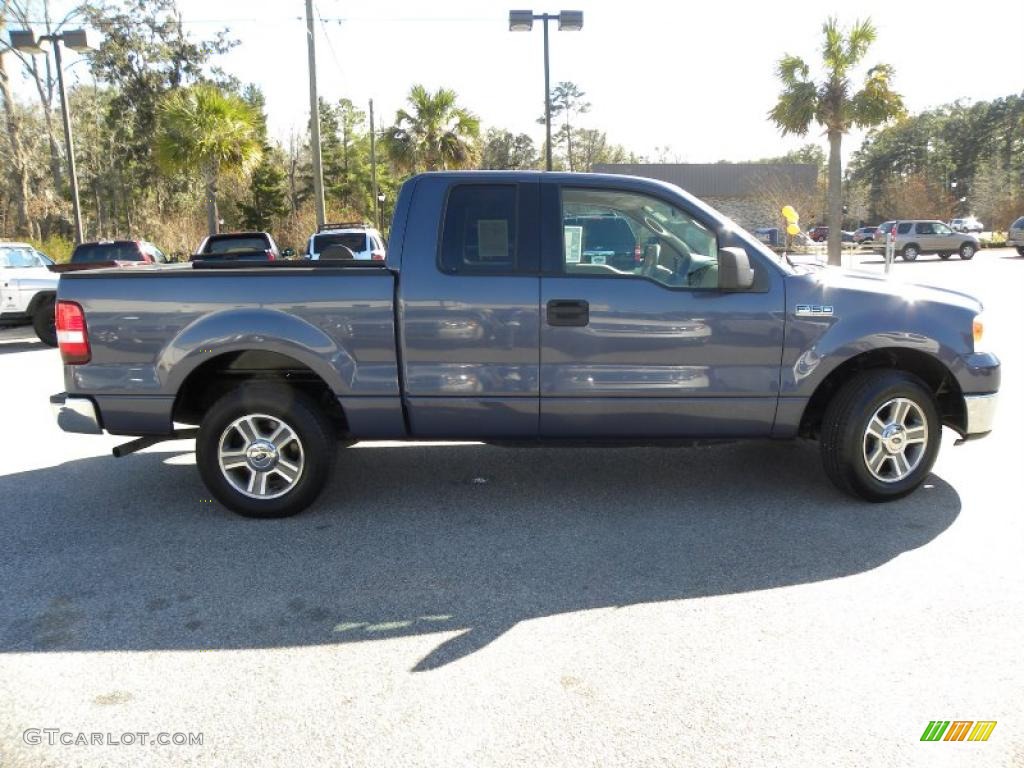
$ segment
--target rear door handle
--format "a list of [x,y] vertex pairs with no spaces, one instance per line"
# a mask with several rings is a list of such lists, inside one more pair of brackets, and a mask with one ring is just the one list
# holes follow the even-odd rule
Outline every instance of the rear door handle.
[[551,326],[574,327],[581,327],[589,324],[589,303],[584,300],[574,300],[554,299],[547,302],[547,323]]

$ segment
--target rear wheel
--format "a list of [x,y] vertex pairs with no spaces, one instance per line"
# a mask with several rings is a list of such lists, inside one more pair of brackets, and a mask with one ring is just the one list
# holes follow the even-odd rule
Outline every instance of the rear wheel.
[[1019,247],[1015,250],[1017,250],[1018,255],[1024,257],[1024,247]]
[[911,262],[916,260],[920,252],[918,247],[915,245],[907,245],[902,249],[901,255],[904,261]]
[[959,257],[964,260],[969,260],[973,258],[976,252],[975,246],[971,243],[964,243],[959,250]]
[[941,423],[931,392],[918,378],[902,371],[876,370],[862,373],[845,384],[828,405],[822,423],[820,446],[824,468],[831,481],[842,490],[873,502],[889,501],[905,496],[917,488],[929,473],[937,455],[941,437]]
[[58,346],[55,322],[55,300],[52,296],[41,301],[33,314],[33,328],[38,338],[45,344],[52,347]]
[[248,385],[230,392],[217,401],[204,416],[196,444],[197,464],[201,477],[212,494],[227,507],[244,516],[259,518],[280,518],[299,513],[315,500],[327,481],[334,460],[336,444],[331,423],[315,402],[298,390],[286,386]]

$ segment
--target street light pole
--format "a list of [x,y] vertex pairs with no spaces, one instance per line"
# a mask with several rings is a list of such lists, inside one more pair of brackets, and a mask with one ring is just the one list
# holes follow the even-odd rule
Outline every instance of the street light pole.
[[316,72],[315,33],[313,15],[312,0],[306,0],[306,14],[310,109],[311,147],[315,207],[318,227],[325,224],[325,200],[323,186],[320,127]]
[[546,145],[546,171],[553,171],[553,166],[551,120],[551,100],[549,54],[549,31],[548,27],[549,15],[543,14],[544,69],[545,101]]
[[64,81],[61,48],[62,44],[79,53],[84,53],[92,49],[88,33],[82,29],[73,30],[41,36],[37,39],[31,30],[11,30],[10,35],[11,48],[35,55],[46,53],[41,43],[47,42],[53,44],[59,91],[65,140],[76,237],[76,244],[81,244],[84,238],[70,114],[66,89]]
[[583,23],[583,11],[561,11],[557,14],[534,14],[532,10],[511,10],[509,14],[509,31],[528,31],[532,29],[534,19],[543,21],[544,67],[546,146],[545,158],[546,164],[546,170],[551,171],[553,167],[551,124],[551,99],[549,53],[549,21],[558,20],[560,31],[581,31]]
[[68,102],[63,73],[61,51],[61,46],[58,40],[54,40],[54,52],[57,74],[65,140],[66,144],[70,185],[76,236],[75,244],[81,244],[84,239],[74,148],[71,123],[68,106]]

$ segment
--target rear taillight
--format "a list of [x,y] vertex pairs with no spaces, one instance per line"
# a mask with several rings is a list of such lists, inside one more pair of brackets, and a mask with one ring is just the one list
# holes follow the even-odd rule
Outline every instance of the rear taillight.
[[385,260],[385,252],[381,250],[373,250],[371,253],[371,260],[381,261]]
[[639,244],[636,244],[634,250],[634,261],[637,263],[641,263],[643,260],[643,253],[641,248]]
[[267,250],[266,253],[268,260],[272,261],[276,260],[276,256],[272,250]]
[[56,304],[56,323],[57,339],[63,362],[70,365],[88,363],[91,358],[91,354],[84,314],[80,305],[74,302],[61,300]]

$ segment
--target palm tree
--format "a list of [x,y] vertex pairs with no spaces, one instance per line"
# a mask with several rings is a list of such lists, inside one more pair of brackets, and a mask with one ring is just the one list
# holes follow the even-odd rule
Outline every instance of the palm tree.
[[222,174],[249,173],[260,161],[263,153],[260,114],[241,98],[232,94],[226,94],[212,84],[202,83],[170,91],[159,104],[155,146],[157,162],[167,172],[191,172],[198,168],[205,183],[209,234],[216,234],[219,228],[217,201],[218,181]]
[[822,51],[825,78],[819,84],[810,80],[810,68],[800,57],[788,54],[778,61],[777,73],[783,87],[776,104],[769,113],[769,117],[780,129],[782,134],[806,135],[812,122],[824,126],[830,146],[828,170],[828,259],[830,264],[839,264],[841,248],[842,198],[841,144],[843,135],[853,127],[869,128],[880,125],[904,113],[902,98],[890,88],[893,72],[891,65],[878,64],[867,70],[863,87],[855,93],[851,92],[850,73],[861,62],[876,37],[876,31],[870,19],[856,22],[848,32],[840,29],[835,18],[831,17],[823,24],[824,43]]
[[480,118],[456,104],[457,95],[453,90],[442,88],[431,94],[423,85],[413,85],[408,97],[409,110],[402,109],[397,112],[394,125],[384,131],[384,141],[388,154],[399,169],[412,172],[425,170],[469,168],[476,164],[480,131]]

